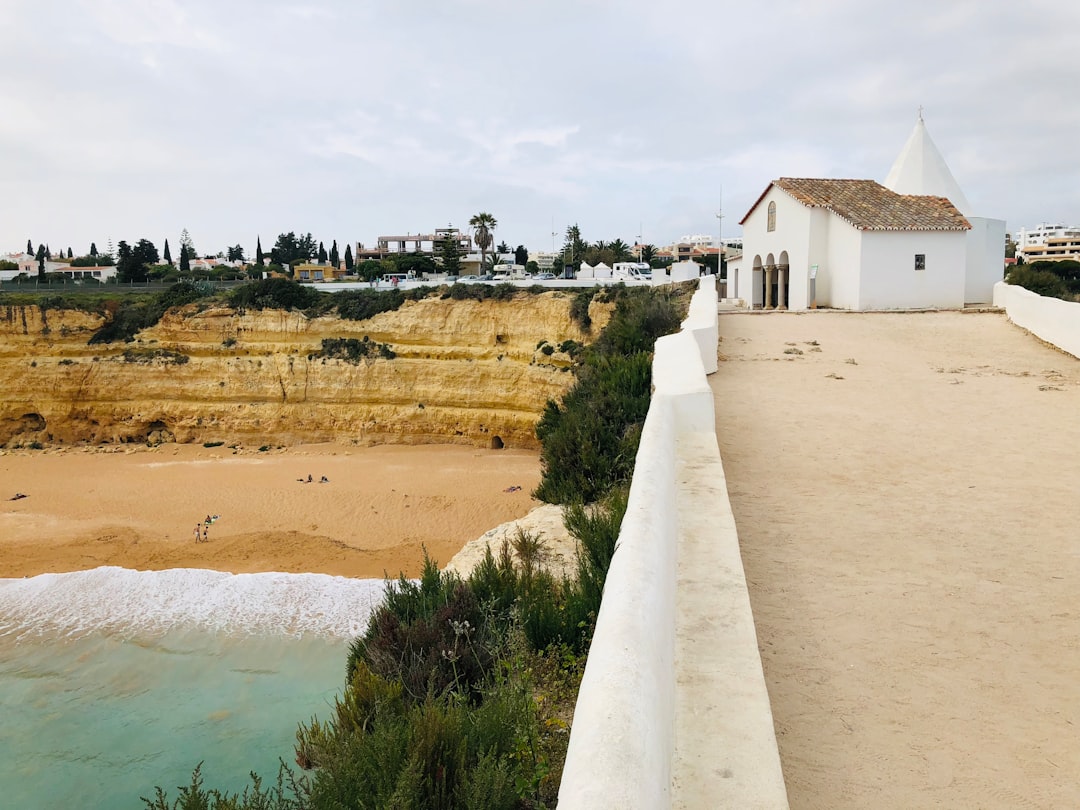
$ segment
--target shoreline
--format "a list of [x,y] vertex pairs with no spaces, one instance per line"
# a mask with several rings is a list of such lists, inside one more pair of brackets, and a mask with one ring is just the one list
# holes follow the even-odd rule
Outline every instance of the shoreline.
[[[235,573],[317,573],[372,579],[420,573],[424,550],[442,567],[463,547],[496,526],[524,516],[540,503],[530,496],[540,477],[539,455],[534,451],[481,449],[457,445],[384,445],[365,447],[336,444],[297,445],[263,452],[242,447],[160,444],[0,451],[0,579],[114,566],[136,570],[197,568]],[[207,530],[207,542],[194,543],[194,527],[217,515]]]

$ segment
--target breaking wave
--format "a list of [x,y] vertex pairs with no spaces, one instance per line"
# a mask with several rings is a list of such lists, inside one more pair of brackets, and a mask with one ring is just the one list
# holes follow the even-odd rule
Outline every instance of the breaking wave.
[[201,569],[173,569],[162,571],[137,571],[116,567],[102,567],[88,571],[43,575],[22,579],[0,579],[0,636],[53,633],[75,637],[98,631],[121,633],[161,632],[181,626],[230,633],[250,633],[351,638],[363,633],[372,610],[385,591],[382,579],[354,579],[318,574],[261,573],[233,574]]

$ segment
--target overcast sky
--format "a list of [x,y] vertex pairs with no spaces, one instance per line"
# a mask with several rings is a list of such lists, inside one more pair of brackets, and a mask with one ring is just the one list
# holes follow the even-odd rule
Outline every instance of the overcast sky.
[[466,226],[470,215],[486,210],[498,218],[496,240],[546,250],[575,222],[585,238],[666,244],[690,232],[718,235],[722,188],[723,236],[739,234],[738,222],[769,181],[779,176],[884,178],[923,108],[927,127],[978,215],[1006,218],[1009,230],[1050,220],[1080,225],[1080,2],[813,0],[733,3],[726,0],[439,0],[0,0],[0,252],[22,249],[28,239],[84,254],[91,243],[169,239],[175,257],[181,229],[188,229],[200,254],[238,243],[253,254],[257,234],[267,250],[281,231],[310,232],[324,243],[374,242],[378,235]]

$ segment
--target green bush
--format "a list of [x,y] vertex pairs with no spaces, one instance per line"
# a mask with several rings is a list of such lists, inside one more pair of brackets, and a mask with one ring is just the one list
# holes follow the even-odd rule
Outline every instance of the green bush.
[[1011,269],[1006,279],[1007,283],[1023,287],[1034,293],[1043,296],[1059,298],[1068,300],[1070,298],[1068,286],[1064,280],[1056,274],[1047,270],[1038,270],[1029,265],[1018,265]]
[[570,304],[569,313],[571,320],[578,325],[583,332],[590,332],[592,323],[589,313],[590,305],[596,293],[597,289],[596,287],[578,291],[575,295]]
[[651,288],[617,287],[607,292],[617,303],[611,319],[597,340],[584,353],[582,364],[576,369],[577,379],[559,403],[549,400],[535,429],[541,444],[542,479],[533,495],[549,503],[595,502],[611,488],[628,480],[632,474],[640,433],[650,403],[652,348],[657,338],[678,329],[682,318],[676,294]]
[[351,290],[335,293],[334,299],[339,317],[347,320],[360,321],[368,319],[383,312],[394,311],[400,308],[406,299],[402,291],[395,289],[389,290]]
[[156,325],[169,309],[199,300],[212,293],[212,287],[189,281],[183,281],[156,295],[141,297],[128,297],[107,303],[106,309],[110,314],[105,323],[89,340],[89,344],[108,343],[120,341],[132,342],[138,332]]
[[482,612],[474,591],[452,573],[441,573],[427,555],[419,582],[414,583],[401,576],[397,582],[388,584],[383,601],[371,616],[366,633],[351,646],[347,664],[349,679],[353,677],[361,661],[378,676],[399,679],[408,700],[421,700],[430,693],[439,697],[452,690],[474,699],[491,669],[497,640]]
[[323,294],[315,290],[288,279],[280,278],[268,278],[236,288],[229,297],[230,305],[238,309],[248,308],[257,310],[268,309],[301,310],[318,309],[323,302]]
[[157,360],[165,364],[183,365],[189,362],[189,356],[173,350],[158,348],[129,348],[124,351],[122,356],[125,363],[151,364]]
[[374,342],[367,335],[361,340],[350,338],[324,338],[321,343],[321,350],[308,355],[309,360],[319,358],[340,359],[353,364],[357,364],[363,360],[376,356],[386,359],[392,359],[397,356],[388,345]]

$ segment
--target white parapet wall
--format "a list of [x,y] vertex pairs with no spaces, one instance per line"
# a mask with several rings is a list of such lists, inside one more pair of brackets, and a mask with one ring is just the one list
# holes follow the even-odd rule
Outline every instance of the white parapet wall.
[[1080,303],[1068,302],[1055,298],[1041,296],[1022,287],[999,281],[994,287],[993,304],[1004,309],[1010,321],[1074,356],[1080,358]]
[[561,810],[667,810],[671,808],[787,808],[787,801],[749,602],[715,434],[713,398],[705,373],[716,368],[717,344],[715,278],[704,277],[694,298],[682,332],[657,340],[653,365],[653,395],[642,433],[627,510],[609,572],[577,704],[559,796]]

